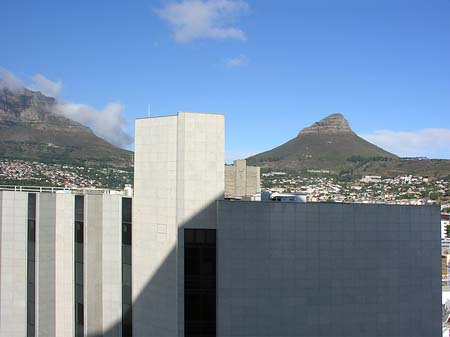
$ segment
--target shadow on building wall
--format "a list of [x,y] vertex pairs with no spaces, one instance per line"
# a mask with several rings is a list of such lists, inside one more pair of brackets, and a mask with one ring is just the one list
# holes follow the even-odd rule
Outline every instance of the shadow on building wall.
[[[178,227],[178,245],[174,247],[133,303],[135,323],[143,326],[145,330],[134,329],[134,337],[172,337],[185,335],[184,312],[184,237],[186,228],[215,228],[219,210],[228,216],[221,217],[217,234],[221,242],[217,248],[220,271],[217,277],[221,287],[220,308],[221,328],[216,331],[226,336],[238,336],[247,333],[252,336],[333,336],[437,337],[440,333],[440,239],[439,210],[426,207],[378,205],[304,204],[256,203],[215,201]],[[117,337],[118,327],[114,326],[103,335]],[[166,317],[167,308],[171,308],[172,317]],[[155,303],[161,303],[161,298],[168,300],[159,307]],[[167,275],[172,275],[175,280],[168,282]],[[196,336],[215,336],[204,333]],[[242,284],[250,285],[247,289]]]
[[[201,210],[178,226],[177,245],[173,247],[162,263],[143,289],[137,296],[133,302],[132,308],[133,324],[133,335],[122,334],[122,321],[117,322],[102,334],[88,334],[88,337],[169,337],[184,336],[184,264],[185,260],[184,251],[184,241],[185,229],[192,229],[215,230],[217,222],[217,201],[213,201]],[[216,309],[215,294],[216,283],[214,278],[214,294],[209,284],[207,286],[207,297],[214,296],[213,307],[205,310],[214,310],[214,322]],[[200,333],[199,337],[211,337],[215,336],[215,325],[205,330],[214,329],[214,334]],[[193,277],[203,284],[193,284],[194,288],[204,284],[200,278]],[[206,329],[201,326],[196,329],[202,331]],[[202,249],[197,247],[196,255]],[[215,279],[215,262],[213,273]],[[162,307],[156,307],[158,303]],[[152,258],[149,254],[148,259]]]

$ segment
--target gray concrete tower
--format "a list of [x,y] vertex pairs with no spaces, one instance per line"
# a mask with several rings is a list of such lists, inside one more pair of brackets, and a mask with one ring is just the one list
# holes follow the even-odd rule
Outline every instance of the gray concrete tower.
[[137,119],[135,126],[135,161],[133,223],[133,246],[132,250],[133,270],[132,274],[133,294],[133,333],[135,337],[158,336],[184,336],[183,282],[184,236],[182,229],[192,226],[199,228],[214,228],[216,223],[215,200],[222,198],[224,189],[224,115],[181,112],[174,116]]

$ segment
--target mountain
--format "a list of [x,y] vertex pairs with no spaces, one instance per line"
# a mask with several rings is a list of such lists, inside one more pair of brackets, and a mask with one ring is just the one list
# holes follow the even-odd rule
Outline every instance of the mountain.
[[350,172],[356,174],[373,174],[387,176],[393,176],[401,174],[417,174],[431,176],[445,176],[450,174],[450,160],[433,160],[403,159],[359,137],[351,128],[348,122],[342,114],[333,114],[300,131],[296,137],[273,149],[247,158],[249,164],[269,169],[286,170],[328,170],[334,172]]
[[353,132],[344,116],[340,114],[333,114],[300,131],[296,137],[285,143],[269,151],[264,152],[251,157],[247,159],[251,164],[263,166],[264,167],[302,169],[336,169],[336,167],[343,167],[348,166],[350,159],[358,156],[364,158],[379,158],[394,159],[398,157],[366,141]]
[[45,162],[74,163],[89,163],[124,167],[131,166],[133,153],[117,147],[98,137],[88,128],[55,112],[56,101],[53,97],[48,97],[37,91],[21,88],[13,91],[4,86],[0,88],[0,159],[14,159],[33,160]]

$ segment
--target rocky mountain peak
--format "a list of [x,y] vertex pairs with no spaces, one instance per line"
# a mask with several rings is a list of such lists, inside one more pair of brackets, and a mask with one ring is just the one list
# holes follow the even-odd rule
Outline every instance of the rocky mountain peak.
[[59,102],[54,98],[46,96],[38,91],[34,91],[24,87],[13,87],[6,85],[0,79],[0,158],[5,159],[15,159],[69,163],[78,163],[85,162],[126,167],[130,165],[131,152],[117,147],[98,137],[87,127],[73,120],[66,117],[57,110]]
[[46,96],[40,92],[27,89],[23,87],[12,90],[4,86],[2,87],[0,81],[0,126],[5,125],[18,124],[25,125],[32,128],[44,130],[50,129],[59,130],[75,129],[82,132],[91,132],[90,129],[56,112],[57,101],[55,98]]
[[48,97],[39,92],[23,88],[13,91],[12,91],[7,88],[0,88],[0,120],[6,120],[22,122],[42,122],[47,120],[49,116],[53,114],[52,109],[56,102],[55,98]]
[[353,132],[350,127],[348,122],[343,115],[339,113],[334,114],[330,115],[308,127],[304,128],[298,135],[311,134],[332,134],[351,133]]

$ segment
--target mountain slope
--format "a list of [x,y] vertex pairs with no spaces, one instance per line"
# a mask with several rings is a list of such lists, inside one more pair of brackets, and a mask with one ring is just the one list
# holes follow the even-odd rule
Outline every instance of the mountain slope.
[[344,116],[340,114],[333,114],[304,129],[293,139],[271,150],[247,158],[249,164],[259,166],[263,168],[281,170],[327,170],[333,172],[344,172],[351,175],[372,175],[393,176],[409,174],[436,177],[450,176],[450,160],[436,159],[411,159],[400,158],[394,154],[390,153],[363,139],[353,132]]
[[4,87],[0,89],[0,158],[9,159],[15,159],[34,160],[48,162],[75,163],[83,162],[88,163],[98,163],[116,166],[132,166],[132,152],[116,147],[95,135],[90,129],[53,111],[57,102],[54,98],[48,97],[39,92],[29,90],[25,88],[12,91]]
[[366,141],[353,132],[344,116],[340,114],[333,114],[310,126],[304,129],[293,139],[273,149],[251,157],[247,160],[252,164],[267,167],[277,168],[306,169],[335,169],[339,167],[345,167],[349,165],[349,160],[358,156],[364,158],[378,158],[395,159],[399,157],[382,149]]

